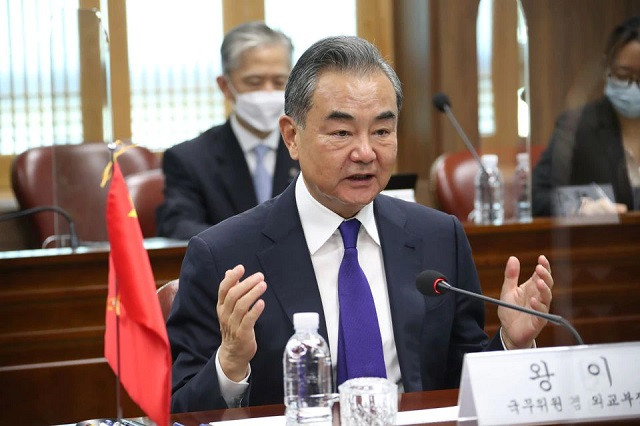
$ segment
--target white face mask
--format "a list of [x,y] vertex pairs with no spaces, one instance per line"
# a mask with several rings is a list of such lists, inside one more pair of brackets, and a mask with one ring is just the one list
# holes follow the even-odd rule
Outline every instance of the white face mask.
[[640,89],[634,81],[630,86],[627,82],[618,80],[614,77],[608,77],[605,89],[605,94],[609,99],[617,111],[623,116],[630,119],[640,118]]
[[277,128],[279,117],[284,114],[284,91],[256,91],[238,94],[229,82],[229,87],[235,98],[235,106],[234,111],[239,117],[255,129],[261,132],[271,132]]

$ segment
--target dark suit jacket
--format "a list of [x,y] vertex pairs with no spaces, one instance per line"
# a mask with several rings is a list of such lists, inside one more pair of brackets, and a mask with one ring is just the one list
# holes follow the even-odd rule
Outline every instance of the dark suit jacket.
[[[192,140],[176,145],[165,152],[163,158],[163,169],[165,176],[164,203],[156,210],[157,235],[171,238],[186,239],[229,217],[256,206],[257,201],[251,175],[242,150],[228,120],[224,125],[211,128]],[[276,163],[273,181],[273,196],[282,192],[298,173],[299,169],[298,163],[290,158],[288,151],[281,138],[276,157]]]
[[552,214],[552,192],[556,187],[568,185],[585,185],[595,183],[612,185],[616,202],[626,204],[629,210],[633,210],[633,195],[626,165],[619,122],[613,107],[608,98],[604,97],[597,101],[586,105],[582,108],[563,113],[558,119],[550,142],[533,172],[532,176],[533,214],[537,216],[548,216]]
[[[283,402],[283,377],[282,358],[285,344],[294,331],[292,317],[294,313],[310,311],[320,313],[320,333],[327,339],[326,328],[319,291],[295,202],[295,184],[291,184],[280,196],[219,224],[191,239],[182,265],[179,288],[167,326],[173,357],[172,412],[179,412],[225,408],[226,404],[220,393],[215,367],[215,353],[222,341],[216,311],[218,284],[227,270],[240,263],[246,267],[246,276],[262,270],[268,287],[263,296],[266,306],[255,327],[258,351],[251,362],[252,370],[248,404],[257,405]],[[449,292],[435,299],[424,296],[416,289],[415,278],[423,269],[439,270],[459,287],[480,293],[480,287],[470,248],[462,227],[456,218],[423,206],[379,195],[374,202],[374,212],[380,236],[391,310],[395,342],[405,392],[458,387],[463,355],[468,352],[502,348],[499,337],[489,343],[484,330],[484,304]]]

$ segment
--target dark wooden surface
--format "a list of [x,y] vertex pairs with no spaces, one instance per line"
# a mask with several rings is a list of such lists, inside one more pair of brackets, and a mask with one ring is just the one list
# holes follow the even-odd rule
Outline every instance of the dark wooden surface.
[[[116,389],[115,376],[104,358],[95,358],[57,362],[8,366],[0,366],[0,425],[39,425],[71,423],[98,418],[111,418],[117,416]],[[122,391],[123,411],[125,417],[136,417],[144,414],[131,400],[123,389]]]
[[[104,316],[107,288],[108,252],[104,247],[73,253],[66,251],[0,252],[0,371],[1,395],[0,425],[19,418],[21,424],[62,423],[97,417],[113,417],[115,410],[115,380],[106,363],[91,360],[103,357]],[[500,227],[465,225],[485,295],[498,297],[508,256],[516,254],[522,262],[521,281],[532,273],[538,254],[543,253],[551,260],[555,283],[552,312],[563,315],[574,324],[587,344],[640,340],[640,299],[638,271],[640,264],[640,214],[624,215],[619,224],[585,224],[563,225],[548,219],[538,219],[529,224],[507,224]],[[161,242],[150,245],[149,254],[158,286],[177,277],[185,250],[185,244],[165,244]],[[553,346],[573,343],[571,335],[560,327],[549,325],[537,340],[539,346]],[[498,322],[495,308],[487,305],[487,332],[495,332]],[[137,416],[141,412],[128,401],[124,415]]]
[[[632,341],[640,341],[640,212],[622,216],[619,224],[581,224],[565,225],[550,219],[537,219],[531,224],[508,224],[498,227],[465,225],[484,293],[489,296],[498,298],[503,281],[505,264],[510,255],[517,255],[521,263],[520,283],[529,277],[533,271],[539,254],[545,254],[550,260],[554,279],[553,299],[551,311],[568,319],[577,329],[587,344]],[[573,344],[574,340],[567,330],[550,324],[543,331],[537,340],[538,346],[553,346]],[[495,306],[486,305],[486,330],[490,334],[496,331],[499,323]]]
[[[0,252],[0,424],[36,425],[75,422],[85,419],[116,416],[116,381],[113,373],[103,358],[103,342],[108,273],[108,247],[81,248],[76,254],[67,249],[56,249],[10,252]],[[150,240],[146,243],[157,287],[178,276],[186,244],[172,241]],[[143,412],[123,393],[124,415],[130,417],[139,416]]]
[[[108,280],[108,259],[109,253],[107,248],[81,248],[79,252],[73,253],[68,249],[56,249],[10,252],[0,252],[0,366],[102,357],[106,297]],[[169,241],[152,242],[148,251],[156,282],[158,286],[178,277],[186,244]]]

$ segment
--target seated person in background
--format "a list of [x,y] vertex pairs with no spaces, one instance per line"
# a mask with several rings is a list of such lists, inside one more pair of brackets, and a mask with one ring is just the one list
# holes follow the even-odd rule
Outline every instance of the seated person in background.
[[181,239],[188,239],[212,225],[252,207],[280,193],[298,173],[300,167],[289,156],[278,129],[278,119],[283,112],[284,100],[284,89],[291,67],[292,44],[289,38],[260,22],[252,22],[235,27],[225,37],[221,47],[221,55],[223,74],[217,78],[217,83],[227,100],[234,104],[234,112],[225,124],[211,128],[194,139],[174,146],[164,153],[162,166],[165,176],[164,202],[157,210],[157,231],[159,236]]
[[558,120],[549,145],[534,170],[532,176],[533,214],[537,216],[550,216],[553,212],[553,190],[559,187],[569,185],[607,184],[612,186],[615,201],[603,197],[598,200],[583,199],[578,209],[577,214],[619,213],[640,208],[640,15],[627,20],[616,28],[609,37],[605,50],[606,80],[604,97],[579,109],[564,113]]
[[[529,348],[545,323],[542,319],[499,308],[502,329],[490,342],[484,331],[484,303],[448,292],[438,298],[423,296],[416,288],[416,277],[423,269],[437,269],[460,288],[480,293],[480,285],[463,227],[455,217],[418,204],[380,195],[390,178],[397,154],[397,123],[403,95],[398,77],[371,43],[356,37],[331,37],[315,43],[301,57],[293,69],[285,91],[285,116],[280,117],[280,129],[292,158],[300,161],[301,175],[277,197],[208,229],[190,240],[180,274],[180,285],[167,325],[173,359],[172,412],[195,411],[237,406],[283,403],[283,350],[293,331],[292,315],[296,312],[319,312],[321,334],[328,340],[337,384],[353,377],[370,376],[387,377],[405,392],[458,387],[464,353],[492,349]],[[519,261],[513,256],[507,261],[501,299],[547,313],[553,281],[548,260],[542,255],[529,279],[518,287]],[[356,273],[344,274],[348,263]]]

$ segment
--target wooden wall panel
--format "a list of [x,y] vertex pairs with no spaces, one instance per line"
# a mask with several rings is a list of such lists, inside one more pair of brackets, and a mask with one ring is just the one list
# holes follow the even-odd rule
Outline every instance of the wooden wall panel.
[[108,3],[110,46],[110,61],[111,107],[113,112],[112,119],[112,124],[113,140],[131,140],[131,101],[128,54],[126,9],[125,0],[110,0]]
[[105,82],[103,76],[101,60],[100,39],[104,35],[100,29],[97,17],[90,9],[96,9],[92,7],[78,12],[78,25],[80,60],[80,82],[83,141],[103,141],[103,105],[105,101]]
[[[437,77],[433,82],[433,93],[444,92],[448,94],[452,105],[452,110],[473,144],[478,141],[477,118],[477,96],[478,90],[477,79],[476,40],[475,25],[478,7],[478,0],[432,0],[432,12],[430,22],[432,35],[435,42],[431,53],[433,60],[433,67]],[[442,152],[453,151],[462,149],[464,145],[444,115],[437,113],[432,107],[431,112],[436,115],[433,132],[433,136],[437,140]]]
[[614,27],[626,18],[640,13],[640,0],[522,0],[529,26],[530,49],[532,144],[547,144],[557,117],[564,109],[577,107],[587,101],[602,96],[604,73],[602,60],[604,47],[607,37]]
[[356,5],[357,35],[373,43],[379,50],[384,58],[393,66],[395,61],[394,30],[394,21],[396,5],[392,0],[356,0]]
[[[473,143],[478,142],[476,32],[476,20],[479,0],[429,0],[426,22],[427,28],[414,24],[415,20],[425,19],[425,1],[399,0],[394,3],[395,51],[397,70],[405,89],[406,103],[401,118],[398,170],[402,172],[417,172],[426,179],[431,164],[440,153],[464,149],[463,144],[446,118],[431,107],[431,96],[440,91],[446,92],[451,99],[453,111]],[[567,108],[576,106],[601,95],[603,76],[601,65],[602,52],[607,37],[613,27],[627,17],[640,13],[640,0],[522,0],[529,28],[530,81],[531,89],[531,143],[546,145],[558,115]],[[423,89],[422,84],[428,80],[430,86]],[[428,197],[418,201],[429,202]]]
[[[0,424],[25,425],[37,425],[70,423],[74,424],[79,421],[100,418],[115,418],[117,414],[116,406],[116,380],[113,372],[104,358],[96,358],[62,362],[54,362],[37,365],[17,365],[8,367],[0,366]],[[123,388],[121,394],[124,417],[135,417],[145,415],[142,411],[129,397]]]
[[224,34],[236,26],[246,22],[255,21],[264,21],[264,0],[222,0]]
[[[432,86],[433,72],[431,59],[428,54],[432,41],[428,30],[430,13],[427,2],[413,0],[399,0],[394,3],[395,35],[394,33],[396,54],[395,69],[401,80],[404,94],[403,106],[400,115],[398,131],[398,151],[397,170],[403,171],[419,172],[421,180],[418,185],[418,190],[425,186],[420,183],[426,178],[430,159],[436,157],[437,147],[430,135],[430,130],[433,120],[431,109]],[[417,195],[421,202],[428,202],[428,193],[422,196]]]

